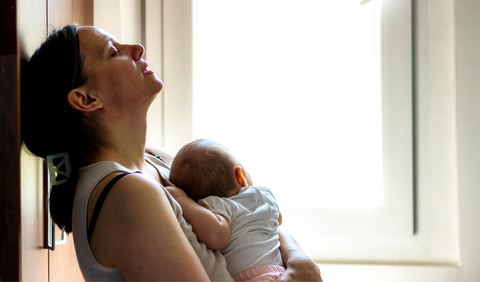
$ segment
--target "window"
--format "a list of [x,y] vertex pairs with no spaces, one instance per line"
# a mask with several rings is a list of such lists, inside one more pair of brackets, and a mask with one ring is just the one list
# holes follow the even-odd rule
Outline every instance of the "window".
[[[441,212],[435,208],[435,216],[430,216],[428,212],[430,207],[421,206],[422,213],[416,230],[414,230],[413,182],[412,69],[411,1],[394,0],[372,0],[361,8],[374,7],[378,17],[379,26],[378,35],[381,40],[379,46],[381,56],[379,68],[382,122],[381,132],[382,146],[383,205],[375,208],[342,208],[282,207],[285,227],[289,229],[310,256],[319,262],[349,262],[414,263],[450,265],[456,262],[455,236],[449,224],[441,225],[440,217],[451,218],[448,214],[451,209]],[[160,10],[162,25],[163,77],[165,84],[165,91],[162,96],[163,128],[163,143],[166,148],[174,152],[195,137],[193,120],[195,99],[192,95],[194,87],[194,39],[193,34],[194,8],[193,1],[177,1],[163,0]],[[419,196],[430,195],[434,193],[425,188]],[[305,230],[306,225],[313,229]]]
[[257,184],[272,187],[282,207],[382,207],[382,115],[378,73],[379,53],[379,32],[373,3],[361,6],[357,1],[300,1],[294,5],[289,1],[264,0],[260,1],[241,1],[204,0],[194,2],[193,25],[193,138],[212,138],[228,146],[241,160]]

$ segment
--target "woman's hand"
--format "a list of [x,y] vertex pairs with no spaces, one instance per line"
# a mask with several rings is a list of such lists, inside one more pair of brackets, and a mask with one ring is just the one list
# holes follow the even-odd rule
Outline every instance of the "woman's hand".
[[286,267],[286,271],[283,275],[279,277],[278,282],[295,281],[323,281],[321,277],[319,268],[317,266],[303,251],[295,240],[289,233],[284,231],[280,227],[279,232],[280,244],[280,248],[284,262]]
[[287,265],[286,272],[276,280],[277,282],[298,281],[318,281],[322,282],[323,281],[321,277],[319,268],[317,266],[313,261],[309,259],[293,261]]

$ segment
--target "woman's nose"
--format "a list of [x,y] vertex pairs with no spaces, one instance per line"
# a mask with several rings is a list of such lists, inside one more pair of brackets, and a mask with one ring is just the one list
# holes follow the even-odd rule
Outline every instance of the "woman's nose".
[[133,45],[133,49],[132,56],[134,60],[138,60],[142,58],[145,51],[144,47],[140,44],[136,44],[138,45]]

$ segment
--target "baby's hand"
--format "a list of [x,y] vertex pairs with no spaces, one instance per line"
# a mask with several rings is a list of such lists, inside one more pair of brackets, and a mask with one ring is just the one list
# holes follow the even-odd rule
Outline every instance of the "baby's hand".
[[188,197],[185,192],[181,189],[177,187],[169,186],[166,187],[167,190],[176,200],[181,197]]

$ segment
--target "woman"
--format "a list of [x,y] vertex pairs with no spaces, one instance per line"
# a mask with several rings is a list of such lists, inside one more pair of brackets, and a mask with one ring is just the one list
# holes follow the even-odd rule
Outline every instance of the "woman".
[[[159,148],[148,148],[156,157],[146,154],[146,119],[149,107],[163,87],[163,83],[148,67],[148,63],[142,59],[144,46],[122,44],[109,34],[95,27],[67,26],[61,30],[50,35],[22,70],[22,137],[30,151],[40,157],[48,159],[52,171],[61,169],[62,164],[56,158],[70,158],[71,171],[65,179],[55,179],[50,198],[50,208],[53,219],[62,228],[69,232],[73,231],[79,264],[86,280],[179,280],[186,281],[231,280],[222,256],[205,248],[204,244],[198,242],[190,226],[185,223],[178,205],[163,187],[171,184],[168,179],[169,169],[173,157]],[[282,252],[287,269],[281,280],[322,280],[315,265],[300,249],[288,234],[281,233]]]

